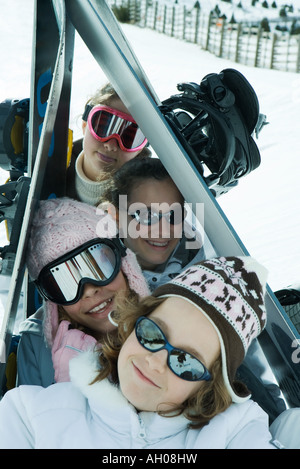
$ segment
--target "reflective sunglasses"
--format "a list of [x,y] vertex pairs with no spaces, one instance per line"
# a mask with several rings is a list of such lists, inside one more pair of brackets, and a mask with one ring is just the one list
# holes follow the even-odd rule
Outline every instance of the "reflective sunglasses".
[[[88,113],[87,120],[90,131],[93,137],[101,142],[105,142],[113,138],[117,139],[119,145],[122,150],[126,152],[134,152],[140,150],[148,143],[146,138],[137,124],[131,116],[127,114],[107,106],[101,105],[93,107],[87,105],[86,110],[83,117],[84,121]],[[87,107],[91,108],[88,112]]]
[[193,355],[181,349],[173,347],[167,340],[165,335],[157,324],[149,318],[142,316],[137,321],[135,327],[135,331],[137,339],[142,346],[147,350],[151,352],[157,352],[161,350],[166,349],[168,353],[167,364],[171,371],[180,378],[189,381],[198,381],[203,380],[207,381],[211,380],[211,375],[205,366]]
[[40,294],[46,299],[60,305],[70,305],[76,303],[82,296],[84,284],[88,283],[99,286],[104,286],[112,282],[119,272],[121,267],[121,258],[126,255],[126,248],[118,238],[114,239],[106,239],[96,238],[71,251],[45,266],[41,271],[35,283]]
[[176,225],[182,223],[185,217],[185,211],[183,206],[180,211],[171,210],[165,213],[153,211],[150,207],[144,209],[142,208],[137,210],[133,213],[128,214],[133,218],[139,223],[143,225],[150,225],[158,223],[162,218],[165,218],[167,222],[171,225]]

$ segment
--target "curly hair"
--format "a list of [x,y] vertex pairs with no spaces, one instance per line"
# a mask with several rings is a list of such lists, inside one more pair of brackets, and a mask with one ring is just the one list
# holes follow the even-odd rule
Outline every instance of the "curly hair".
[[[209,381],[205,381],[198,391],[181,404],[169,411],[158,411],[158,413],[166,417],[183,414],[191,422],[189,426],[194,429],[201,428],[207,424],[213,417],[226,410],[230,405],[232,401],[230,396],[225,386],[222,373],[222,365],[221,356],[219,356],[209,371],[213,378]],[[123,299],[116,304],[116,316],[118,324],[118,335],[108,335],[106,339],[103,343],[103,347],[99,356],[100,366],[100,371],[94,382],[99,381],[105,378],[109,377],[114,384],[119,384],[117,368],[118,357],[123,344],[134,329],[136,321],[140,316],[147,316],[165,300],[165,298],[156,298],[149,296],[139,301],[133,302],[127,299]]]

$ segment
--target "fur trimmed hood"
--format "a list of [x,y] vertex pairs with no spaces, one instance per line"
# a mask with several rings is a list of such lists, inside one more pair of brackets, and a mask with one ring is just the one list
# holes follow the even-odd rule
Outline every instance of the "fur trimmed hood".
[[117,386],[113,385],[106,379],[91,385],[98,372],[97,354],[89,351],[81,353],[71,361],[71,382],[58,383],[46,388],[38,386],[20,386],[6,393],[1,402],[0,409],[0,448],[7,449],[26,448],[47,449],[131,449],[189,449],[244,448],[268,448],[275,447],[270,444],[271,435],[268,431],[268,416],[254,403],[250,400],[242,404],[233,404],[224,413],[217,416],[206,426],[199,430],[190,430],[187,426],[189,422],[182,416],[168,418],[159,416],[156,412],[138,412],[124,397]]
[[85,396],[88,400],[97,404],[101,395],[101,402],[104,395],[108,397],[108,403],[111,403],[114,409],[118,410],[124,407],[128,406],[128,402],[119,389],[119,387],[114,385],[107,379],[91,384],[99,373],[98,353],[92,350],[88,350],[87,352],[80,353],[79,355],[70,361],[70,378],[75,387],[79,389]]

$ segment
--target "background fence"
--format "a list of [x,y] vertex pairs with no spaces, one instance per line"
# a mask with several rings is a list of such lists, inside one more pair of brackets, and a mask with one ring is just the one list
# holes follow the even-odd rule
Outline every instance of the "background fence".
[[188,8],[184,5],[174,4],[165,4],[161,1],[143,0],[111,0],[111,4],[128,10],[130,21],[136,23],[140,26],[150,28],[164,34],[197,44],[203,49],[209,51],[217,56],[250,66],[300,73],[300,35],[292,35],[286,32],[266,32],[261,25],[252,25],[248,23],[237,23],[228,21],[223,18],[218,18],[213,12],[209,14],[202,12],[201,7]]

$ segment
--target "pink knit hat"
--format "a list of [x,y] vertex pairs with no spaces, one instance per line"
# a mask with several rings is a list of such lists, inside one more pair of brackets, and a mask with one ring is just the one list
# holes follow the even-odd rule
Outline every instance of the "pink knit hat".
[[237,370],[244,358],[251,342],[258,336],[265,326],[266,322],[266,312],[264,300],[265,293],[267,272],[265,268],[250,257],[221,257],[204,261],[189,268],[168,283],[159,287],[153,292],[153,296],[160,297],[180,297],[194,304],[209,320],[217,331],[221,346],[222,366],[224,382],[234,402],[242,402],[250,397],[248,389],[240,383],[235,382],[235,375]]
[[[29,241],[28,243],[27,266],[30,277],[35,281],[43,267],[63,255],[89,241],[97,237],[110,239],[117,236],[117,227],[115,221],[106,213],[103,210],[69,198],[57,198],[40,202],[39,208],[33,219]],[[135,255],[130,249],[126,249],[126,257],[122,257],[121,269],[127,278],[129,287],[141,297],[147,296],[150,292]],[[58,325],[57,308],[55,304],[46,306],[51,315],[52,328],[56,329]]]

